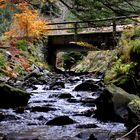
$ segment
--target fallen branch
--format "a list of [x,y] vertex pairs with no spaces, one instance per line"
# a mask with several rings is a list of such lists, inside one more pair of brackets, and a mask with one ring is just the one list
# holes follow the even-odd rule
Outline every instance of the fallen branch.
[[125,137],[129,135],[130,134],[139,127],[140,127],[140,124],[139,124],[136,126],[130,131],[124,135],[120,138],[116,139],[119,140],[120,140]]

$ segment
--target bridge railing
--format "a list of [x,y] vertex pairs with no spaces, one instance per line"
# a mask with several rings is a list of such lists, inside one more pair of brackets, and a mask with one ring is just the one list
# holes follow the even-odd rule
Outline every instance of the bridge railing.
[[[135,20],[139,15],[135,15],[131,16],[124,16],[112,18],[101,19],[97,20],[81,21],[65,22],[61,22],[51,23],[47,24],[51,26],[51,28],[46,30],[53,31],[60,31],[65,30],[68,34],[68,32],[70,33],[74,33],[75,35],[79,34],[77,33],[83,29],[90,28],[98,29],[96,28],[110,27],[112,28],[112,32],[116,33],[117,29],[117,26],[120,25],[125,25],[129,23],[129,21]],[[126,21],[127,19],[127,23]]]

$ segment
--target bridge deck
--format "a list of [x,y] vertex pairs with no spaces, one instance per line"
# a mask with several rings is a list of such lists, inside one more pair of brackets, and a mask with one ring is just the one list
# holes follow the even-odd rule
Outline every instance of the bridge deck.
[[[104,33],[113,32],[112,26],[108,26],[110,27],[106,27],[94,28],[88,28],[85,30],[77,33],[78,35],[83,34],[91,34],[96,33],[94,34],[99,33]],[[66,30],[62,30],[64,31],[60,30],[56,31],[57,30],[50,30],[52,31],[48,33],[48,36],[62,36],[67,35],[65,36],[71,35],[75,35],[75,33],[73,32],[69,32]],[[120,25],[116,26],[116,32],[120,32],[124,30],[126,27],[131,26],[133,25],[130,24],[128,25]]]
[[[72,50],[80,50],[85,49],[85,48],[78,46],[74,45],[76,44],[71,44],[71,42],[86,42],[93,45],[95,48],[95,46],[99,48],[97,49],[109,49],[111,47],[115,46],[116,44],[114,39],[113,32],[109,31],[111,32],[95,32],[81,33],[77,35],[73,34],[66,34],[56,35],[52,35],[48,36],[48,46],[51,46],[51,49],[61,50],[65,51]],[[122,31],[117,31],[116,34],[116,36],[120,36],[121,32]],[[87,50],[89,50],[88,48]]]

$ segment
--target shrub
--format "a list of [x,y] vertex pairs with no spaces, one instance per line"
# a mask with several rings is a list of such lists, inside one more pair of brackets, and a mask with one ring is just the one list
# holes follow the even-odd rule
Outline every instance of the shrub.
[[68,53],[64,53],[63,57],[62,55],[63,59],[63,66],[66,70],[69,69],[70,70],[73,65],[78,61],[83,59],[83,54],[79,52],[72,52]]
[[0,52],[0,67],[4,66],[6,62],[6,57],[4,56],[5,55]]
[[[104,80],[107,83],[116,83],[117,80],[117,83],[121,83],[121,85],[123,80],[123,84],[127,84],[124,82],[128,81],[127,82],[131,79],[135,77],[136,82],[140,77],[139,77],[139,73],[140,69],[139,64],[140,66],[140,24],[136,24],[138,25],[132,27],[128,27],[122,34],[121,38],[120,39],[119,45],[121,46],[119,50],[120,50],[118,59],[117,60],[107,72],[106,72]],[[131,77],[129,80],[128,77]],[[125,76],[125,80],[123,79]]]
[[25,40],[18,40],[16,43],[16,45],[18,49],[23,51],[27,51],[28,47],[28,42]]

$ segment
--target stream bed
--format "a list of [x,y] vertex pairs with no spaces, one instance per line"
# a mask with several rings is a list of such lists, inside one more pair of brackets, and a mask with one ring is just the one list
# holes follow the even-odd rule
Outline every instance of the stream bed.
[[[31,89],[27,89],[27,91],[31,96],[27,107],[22,110],[22,108],[14,109],[0,109],[0,114],[4,114],[4,118],[0,119],[0,140],[97,140],[111,140],[109,139],[115,140],[125,134],[127,130],[123,123],[113,122],[102,122],[94,117],[94,112],[96,109],[96,105],[91,101],[96,99],[99,95],[92,92],[77,92],[73,90],[75,86],[83,81],[80,80],[72,84],[70,83],[65,83],[65,88],[54,90],[47,90],[47,85],[35,85],[36,90]],[[91,79],[98,81],[100,79]]]

